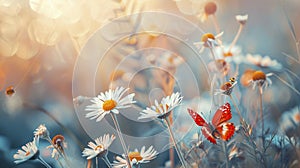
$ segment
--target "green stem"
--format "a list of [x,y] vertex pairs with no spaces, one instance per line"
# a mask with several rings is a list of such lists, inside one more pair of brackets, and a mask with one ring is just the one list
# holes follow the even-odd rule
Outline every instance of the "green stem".
[[117,120],[117,118],[115,114],[110,113],[115,126],[117,130],[118,135],[122,146],[123,150],[127,163],[128,168],[132,168],[129,157],[128,156],[128,151],[124,140],[121,132],[119,124]]
[[106,164],[109,168],[112,168],[112,166],[106,154],[102,159],[103,159]]
[[172,140],[174,144],[175,149],[178,155],[183,167],[186,168],[185,161],[184,163],[184,158],[181,153],[177,144],[175,140],[175,138],[171,128],[169,120],[166,118],[165,119],[165,120],[167,124],[168,130],[170,134]]
[[40,163],[41,163],[47,168],[52,168],[47,162],[42,159],[43,158],[39,156],[37,159]]

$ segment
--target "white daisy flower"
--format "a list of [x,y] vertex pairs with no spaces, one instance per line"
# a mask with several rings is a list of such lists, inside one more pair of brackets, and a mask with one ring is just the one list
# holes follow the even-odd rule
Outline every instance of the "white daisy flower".
[[104,137],[100,137],[95,139],[95,143],[93,142],[89,142],[88,145],[89,148],[85,148],[83,152],[82,151],[83,156],[82,154],[83,157],[87,157],[87,159],[92,159],[96,157],[101,157],[106,155],[107,153],[108,148],[112,143],[114,141],[115,137],[114,135],[109,136],[109,134],[106,134],[102,136]]
[[[158,153],[151,145],[146,151],[144,145],[139,153],[137,149],[136,148],[134,152],[129,152],[128,155],[130,162],[131,166],[136,165],[138,165],[142,163],[147,163],[154,159],[155,159],[158,154]],[[116,168],[127,168],[127,164],[125,156],[123,155],[122,157],[118,156],[117,156],[115,161],[113,163],[113,167]]]
[[172,95],[170,96],[168,96],[162,99],[160,105],[156,99],[155,101],[155,105],[150,107],[148,107],[140,113],[142,115],[137,118],[139,119],[152,118],[156,118],[163,119],[167,117],[174,108],[178,106],[181,102],[183,97],[180,96],[180,93],[176,92],[178,93],[172,93]]
[[246,60],[251,64],[253,64],[257,66],[262,67],[270,68],[278,70],[282,68],[282,65],[278,62],[276,60],[272,60],[269,56],[261,57],[263,56],[256,54],[258,55],[247,54],[246,56]]
[[292,130],[300,125],[300,112],[298,107],[294,107],[294,108],[290,110],[283,113],[280,119],[280,125],[281,131],[286,132],[287,132],[291,129]]
[[229,82],[225,82],[220,88],[221,89],[217,89],[215,92],[215,95],[221,94],[225,95],[229,95],[227,96],[231,95],[232,91],[234,87],[237,83],[236,79],[233,77],[231,77]]
[[252,75],[252,79],[250,80],[251,84],[252,82],[253,88],[254,89],[258,86],[262,88],[264,88],[268,87],[268,85],[272,84],[272,82],[270,78],[268,78],[274,74],[270,73],[266,74],[264,72],[260,71],[254,71]]
[[14,162],[17,164],[30,160],[34,160],[38,158],[39,156],[39,152],[36,140],[36,138],[35,137],[33,141],[26,144],[27,145],[22,146],[22,150],[18,150],[16,154],[13,155],[15,156],[13,156],[15,160]]
[[207,33],[203,34],[200,41],[199,42],[195,42],[194,45],[195,45],[197,49],[198,48],[200,53],[202,53],[205,47],[211,48],[215,48],[213,47],[221,45],[221,41],[219,39],[223,34],[223,32],[220,33],[216,35],[216,36],[211,33]]
[[239,23],[243,25],[246,24],[246,23],[248,19],[248,15],[236,15],[236,19]]
[[215,48],[215,53],[217,58],[225,58],[227,62],[233,62],[237,64],[240,64],[244,62],[244,58],[242,53],[242,49],[241,47],[237,45],[233,45],[232,47],[229,45],[223,45],[220,47]]
[[[47,147],[48,149],[53,148],[51,155],[51,157],[56,159],[56,161],[59,157],[61,152],[62,155],[64,155],[64,149],[67,148],[67,143],[66,143],[63,135],[57,134],[59,135],[57,135],[52,138],[52,143],[54,144]],[[58,151],[59,150],[61,151]]]
[[50,139],[49,132],[47,129],[48,128],[44,125],[46,124],[41,124],[41,126],[40,124],[38,128],[36,128],[36,130],[34,132],[34,136],[45,139]]
[[134,100],[133,102],[134,93],[132,93],[122,98],[122,96],[130,89],[128,88],[126,89],[122,87],[118,87],[114,90],[110,89],[104,93],[100,93],[97,97],[95,97],[90,101],[95,104],[87,106],[85,110],[90,112],[86,114],[86,118],[95,119],[96,119],[96,123],[102,120],[106,114],[108,114],[111,112],[118,114],[120,109],[127,108],[131,106],[129,105],[136,102]]

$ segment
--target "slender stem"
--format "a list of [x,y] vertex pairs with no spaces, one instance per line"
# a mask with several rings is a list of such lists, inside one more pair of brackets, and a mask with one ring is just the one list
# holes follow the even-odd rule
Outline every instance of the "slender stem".
[[265,145],[264,130],[264,121],[263,106],[263,102],[262,98],[263,100],[262,94],[263,96],[263,89],[261,85],[257,88],[259,89],[259,93],[260,109],[260,116],[262,125],[260,126],[262,127],[261,130],[262,128],[261,133],[262,143],[263,149],[262,156],[264,167],[268,167],[267,166],[265,155]]
[[181,153],[177,144],[175,140],[175,138],[171,128],[169,120],[166,118],[165,119],[165,120],[167,124],[168,130],[170,134],[170,136],[174,144],[175,149],[178,155],[183,167],[186,168],[185,161],[184,163],[184,158]]
[[96,157],[95,160],[96,164],[96,168],[99,168],[98,159],[98,157]]
[[87,160],[87,164],[86,168],[91,168],[92,162],[92,160],[90,159]]
[[109,168],[112,168],[112,166],[106,154],[103,158],[102,156],[102,158],[106,164]]
[[54,144],[50,138],[51,137],[47,137],[46,139],[53,147],[54,148],[58,151],[59,155],[65,160],[68,166],[69,167],[70,167],[70,163],[69,162],[66,158],[63,152]]
[[218,34],[221,33],[220,30],[220,26],[219,25],[215,14],[213,14],[212,17],[212,21],[216,30],[217,35]]
[[37,160],[41,163],[47,168],[52,168],[47,162],[42,159],[43,158],[39,156]]
[[240,111],[236,103],[231,94],[229,96],[238,114],[240,119],[240,121],[241,123],[243,119]]
[[226,159],[226,168],[230,168],[231,167],[230,164],[228,155],[228,151],[227,147],[226,142],[224,142],[222,143],[223,147],[223,151]]
[[122,146],[123,150],[127,163],[128,168],[132,168],[131,163],[130,165],[130,160],[128,156],[128,151],[124,140],[121,132],[120,127],[115,114],[110,113],[115,126],[117,130],[118,135]]
[[[213,51],[213,47],[211,45],[209,48],[214,61],[215,61],[215,65],[217,62],[216,61],[216,59],[215,55]],[[217,66],[218,65],[216,65],[216,66]]]
[[62,128],[62,130],[68,134],[78,145],[82,150],[84,147],[84,146],[81,142],[72,131],[63,125],[58,119],[45,109],[42,107],[28,103],[24,102],[26,103],[23,103],[23,106],[36,110],[42,112],[48,116],[50,118],[56,123],[57,123],[58,126]]
[[238,31],[233,40],[228,49],[228,52],[230,52],[233,47],[236,43],[244,27],[243,24],[240,24]]

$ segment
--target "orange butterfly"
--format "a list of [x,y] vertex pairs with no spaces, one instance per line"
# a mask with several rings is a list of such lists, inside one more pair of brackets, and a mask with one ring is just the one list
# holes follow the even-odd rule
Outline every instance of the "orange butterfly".
[[235,127],[233,123],[226,121],[229,121],[232,117],[230,103],[225,103],[227,104],[222,105],[216,112],[212,119],[212,123],[207,123],[198,113],[190,109],[187,110],[197,125],[202,126],[201,130],[203,135],[208,139],[211,143],[216,144],[216,139],[221,139],[225,141],[229,140],[233,135],[235,130]]

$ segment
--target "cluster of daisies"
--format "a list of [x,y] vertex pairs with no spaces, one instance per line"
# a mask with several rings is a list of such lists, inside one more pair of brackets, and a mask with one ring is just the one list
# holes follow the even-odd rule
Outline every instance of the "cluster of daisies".
[[40,125],[34,132],[34,136],[33,141],[26,144],[26,145],[22,146],[22,149],[18,150],[16,154],[13,156],[15,160],[14,163],[19,164],[25,162],[29,160],[37,160],[47,168],[51,168],[51,166],[41,157],[40,150],[40,146],[39,144],[41,139],[48,141],[50,145],[46,148],[52,149],[52,152],[51,157],[55,159],[62,165],[62,164],[69,165],[69,162],[65,154],[64,150],[67,146],[64,136],[59,134],[54,136],[51,140],[50,135],[50,134],[46,126],[44,125]]

